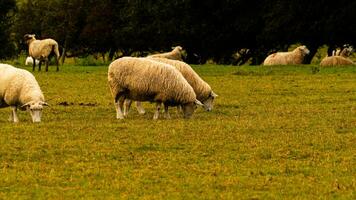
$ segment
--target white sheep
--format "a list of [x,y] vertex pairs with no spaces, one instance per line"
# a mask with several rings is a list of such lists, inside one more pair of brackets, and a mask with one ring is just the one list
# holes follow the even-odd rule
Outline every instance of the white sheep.
[[[51,39],[37,40],[36,39],[34,34],[26,34],[24,37],[25,42],[28,44],[29,50],[29,54],[34,60],[37,59],[40,61],[39,64],[39,72],[41,69],[41,64],[43,60],[46,64],[46,71],[48,71],[49,58],[53,52],[55,54],[55,58],[57,69],[55,70],[59,71],[59,69],[58,64],[60,55],[59,53],[58,44],[55,40]],[[35,63],[33,63],[33,72],[35,69]]]
[[298,47],[292,51],[290,52],[280,52],[274,53],[268,56],[264,61],[263,65],[293,65],[302,64],[305,56],[310,53],[310,52],[305,45]]
[[[26,58],[25,64],[26,66],[30,64],[33,65],[33,58],[29,56]],[[39,60],[35,59],[35,65],[38,65],[39,64]]]
[[193,89],[177,69],[169,65],[157,62],[144,58],[123,57],[114,61],[109,65],[108,76],[108,80],[111,92],[115,100],[117,115],[117,119],[123,119],[124,117],[122,110],[125,99],[130,99],[136,101],[145,101],[156,102],[156,110],[153,119],[158,119],[161,105],[163,102],[166,115],[168,117],[168,106],[174,106],[181,105],[183,109],[184,118],[190,118],[194,111],[197,105],[203,105],[197,100]]
[[0,108],[8,107],[10,106],[12,110],[9,120],[15,123],[19,121],[17,114],[17,109],[19,108],[23,110],[29,110],[32,118],[32,122],[40,122],[41,120],[43,106],[49,106],[45,102],[44,97],[40,88],[34,76],[29,72],[25,70],[16,68],[10,65],[6,64],[0,64]]
[[176,48],[175,46],[171,52],[170,52],[155,54],[154,54],[147,57],[160,58],[165,58],[174,60],[178,60],[183,61],[183,60],[182,56],[183,58],[182,52],[183,54],[183,48],[180,46],[176,46]]
[[320,66],[332,66],[349,65],[355,65],[355,63],[351,60],[348,58],[341,56],[328,56],[330,57],[326,57],[321,61]]
[[[180,61],[163,58],[155,58],[151,57],[147,59],[150,59],[159,62],[163,63],[168,64],[176,68],[183,76],[192,87],[196,95],[198,100],[202,103],[206,111],[211,111],[213,107],[213,102],[214,100],[218,95],[213,92],[211,88],[191,67],[191,66],[184,62]],[[136,106],[140,114],[144,113],[144,109],[142,108],[141,104],[137,102]],[[126,103],[124,115],[127,115],[131,102],[129,101]]]

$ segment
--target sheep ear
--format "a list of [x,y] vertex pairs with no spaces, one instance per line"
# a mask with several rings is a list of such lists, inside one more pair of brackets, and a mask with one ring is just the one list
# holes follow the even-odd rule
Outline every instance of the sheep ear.
[[200,102],[200,101],[196,99],[194,103],[197,105],[202,106],[204,105]]
[[218,97],[218,95],[212,91],[211,94],[212,97],[214,98]]

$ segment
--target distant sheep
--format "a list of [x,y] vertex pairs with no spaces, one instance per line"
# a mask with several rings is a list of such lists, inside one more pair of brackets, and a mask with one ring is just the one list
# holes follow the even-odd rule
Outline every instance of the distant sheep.
[[[30,64],[33,65],[33,58],[29,56],[26,58],[25,64],[26,66]],[[38,65],[39,64],[39,60],[35,59],[35,65]]]
[[264,61],[263,65],[293,65],[302,64],[306,55],[310,53],[310,52],[305,45],[298,47],[292,51],[290,52],[280,52],[274,53],[268,56]]
[[346,58],[342,56],[329,56],[331,57],[326,57],[321,61],[320,66],[331,66],[348,65],[355,65],[355,63],[351,60],[348,58]]
[[17,114],[17,109],[19,108],[23,110],[29,110],[32,118],[32,122],[41,122],[41,119],[43,106],[47,106],[47,103],[45,103],[43,94],[34,76],[29,72],[25,70],[16,68],[10,65],[4,64],[0,64],[0,108],[8,107],[10,106],[12,110],[9,120],[15,123],[19,121]]
[[111,92],[115,100],[117,115],[118,120],[124,118],[122,111],[125,99],[128,99],[136,101],[145,101],[156,102],[156,110],[153,119],[158,119],[159,115],[159,111],[162,103],[164,104],[166,116],[168,116],[168,106],[174,106],[181,105],[183,109],[184,118],[190,118],[194,111],[197,104],[202,105],[197,99],[193,89],[177,69],[169,65],[157,62],[144,58],[123,57],[114,61],[109,65],[108,76],[108,80]]
[[[60,55],[59,53],[58,44],[55,40],[51,39],[37,40],[36,39],[34,34],[26,34],[24,37],[25,42],[28,44],[29,50],[29,55],[34,59],[40,60],[39,65],[39,71],[41,71],[41,64],[43,60],[46,64],[46,71],[48,71],[49,58],[53,52],[55,54],[55,58],[57,69],[55,70],[59,71],[59,69],[58,64]],[[35,69],[35,63],[33,63],[33,72]]]
[[183,54],[183,48],[180,46],[176,46],[171,52],[156,54],[154,54],[147,57],[158,58],[165,58],[174,60],[178,60],[183,61],[183,57],[182,52]]
[[353,47],[348,45],[343,45],[345,46],[341,49],[334,50],[332,53],[333,56],[341,56],[346,58],[350,56],[353,50]]

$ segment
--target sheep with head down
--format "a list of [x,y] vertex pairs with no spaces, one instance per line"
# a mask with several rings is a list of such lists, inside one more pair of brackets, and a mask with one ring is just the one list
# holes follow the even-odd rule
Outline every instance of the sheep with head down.
[[290,52],[280,52],[274,53],[268,56],[264,61],[263,65],[295,65],[302,64],[306,55],[308,55],[310,52],[305,45],[297,47],[297,48]]
[[169,52],[156,54],[150,55],[147,57],[158,58],[165,58],[174,60],[178,60],[183,61],[183,48],[180,46],[176,46],[176,48],[175,46],[171,52]]
[[15,122],[19,122],[17,114],[17,108],[30,111],[31,116],[33,122],[41,122],[41,119],[43,106],[47,106],[49,105],[45,102],[43,94],[34,76],[29,72],[25,70],[16,68],[10,65],[6,64],[0,64],[0,108],[11,107],[12,111],[10,116],[9,121]]
[[123,106],[125,99],[128,99],[136,101],[145,101],[156,102],[156,110],[153,119],[158,119],[161,105],[163,102],[166,115],[168,117],[168,106],[182,106],[184,118],[190,118],[196,108],[196,105],[203,105],[197,100],[193,89],[177,69],[169,65],[144,58],[123,57],[114,61],[109,65],[108,74],[108,80],[111,92],[115,102],[117,115],[117,119],[124,119]]
[[59,69],[58,64],[60,55],[58,47],[58,43],[55,40],[51,39],[38,40],[36,39],[34,34],[26,34],[24,37],[25,42],[28,44],[29,50],[29,54],[33,59],[33,72],[35,69],[35,59],[39,60],[39,71],[41,71],[41,65],[42,61],[44,61],[46,65],[46,71],[48,71],[49,57],[53,54],[55,55],[55,59],[57,68],[56,70],[59,71]]
[[[206,111],[211,111],[213,108],[213,104],[214,100],[218,95],[213,92],[209,84],[204,81],[192,68],[191,66],[184,62],[180,61],[163,58],[157,58],[149,57],[148,59],[156,61],[161,63],[168,64],[176,68],[183,76],[192,87],[196,95],[198,100],[202,103]],[[137,102],[136,105],[137,109],[140,114],[144,113],[144,110],[139,102]],[[126,102],[125,111],[125,116],[126,114],[127,116],[131,101],[127,101],[129,102]]]

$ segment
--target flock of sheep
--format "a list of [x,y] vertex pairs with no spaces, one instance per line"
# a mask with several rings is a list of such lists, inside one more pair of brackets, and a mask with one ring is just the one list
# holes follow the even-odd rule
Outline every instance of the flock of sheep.
[[[164,107],[165,118],[171,118],[167,109],[171,106],[177,107],[183,114],[183,118],[190,118],[197,107],[202,106],[208,111],[212,111],[214,99],[218,96],[214,93],[209,85],[186,63],[182,61],[182,47],[178,46],[170,52],[143,57],[139,58],[135,57],[125,57],[117,59],[110,64],[108,70],[108,81],[111,93],[114,99],[117,119],[124,119],[128,114],[132,101],[136,101],[136,106],[139,113],[144,115],[145,111],[141,104],[144,100],[156,103],[156,108],[153,119],[158,119],[161,111],[162,103]],[[34,76],[28,71],[6,64],[0,64],[0,108],[7,107],[11,107],[11,113],[8,121],[18,122],[17,109],[26,110],[30,111],[33,122],[41,122],[42,108],[49,105],[44,101],[44,96]],[[58,72],[58,61],[60,56],[58,48],[58,44],[54,39],[36,40],[35,35],[26,34],[24,38],[29,47],[29,57],[26,61],[26,65],[31,62],[34,71],[37,63],[40,71],[42,62],[46,62],[46,71],[48,71],[48,63],[51,55],[55,55]],[[269,55],[264,61],[263,65],[291,65],[302,64],[305,56],[310,53],[306,46],[300,46],[290,52],[279,52]],[[344,65],[352,65],[355,63],[348,58],[352,51],[352,47],[348,47],[340,51],[335,51],[332,56],[324,58],[320,64],[321,66]]]
[[[144,101],[156,102],[156,109],[153,119],[158,119],[162,105],[163,103],[165,117],[170,118],[168,111],[168,106],[176,106],[183,114],[184,118],[190,118],[197,107],[202,106],[208,111],[212,111],[214,99],[218,96],[212,91],[210,86],[187,64],[181,60],[182,48],[178,46],[171,52],[161,54],[157,54],[141,58],[127,57],[119,58],[111,63],[108,70],[108,81],[111,92],[115,102],[116,113],[117,119],[123,119],[128,113],[132,101],[136,101],[138,111],[142,114],[145,112],[141,104]],[[0,64],[0,108],[5,107],[11,107],[11,112],[9,120],[15,123],[19,121],[17,114],[18,109],[30,111],[33,122],[40,122],[42,114],[43,107],[49,105],[44,101],[44,96],[34,76],[28,71],[6,64]],[[50,39],[44,40],[36,40],[34,36],[26,34],[25,39],[29,46],[29,53],[33,62],[33,71],[38,59],[40,65],[42,61],[46,61],[46,72],[48,69],[48,56],[54,52],[58,61],[59,56],[58,45],[55,41]]]

